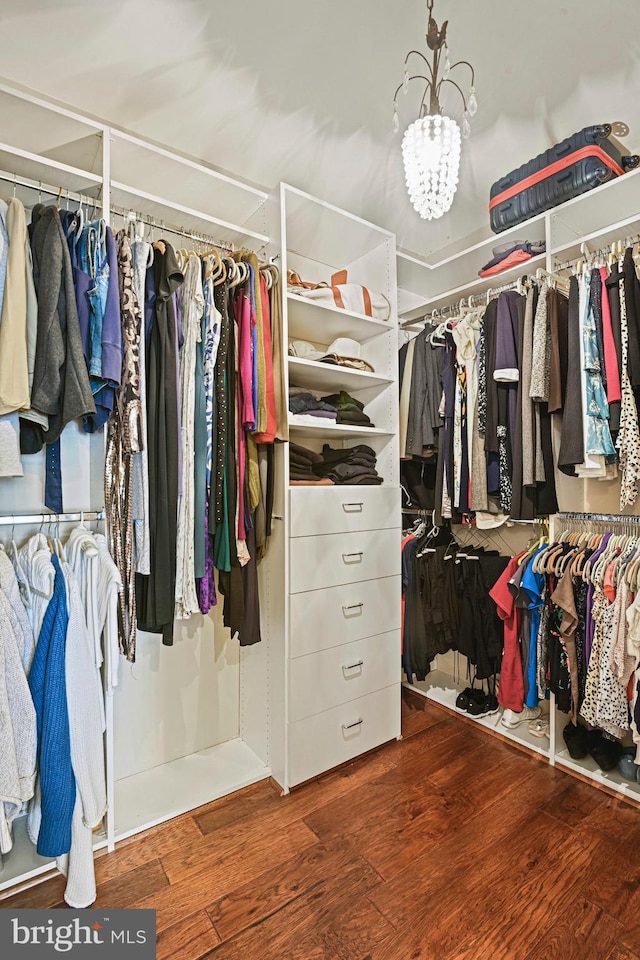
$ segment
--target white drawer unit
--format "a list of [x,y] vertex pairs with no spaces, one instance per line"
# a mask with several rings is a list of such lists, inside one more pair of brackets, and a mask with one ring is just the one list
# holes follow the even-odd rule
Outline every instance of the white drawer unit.
[[291,537],[296,537],[401,527],[400,502],[397,487],[348,487],[330,488],[295,488],[290,491],[291,519],[290,523]]
[[289,720],[295,722],[376,691],[388,685],[390,680],[400,675],[401,646],[399,629],[388,633],[374,636],[295,659],[290,663],[289,680]]
[[337,585],[391,576],[399,573],[401,562],[399,536],[397,529],[390,529],[321,536],[291,538],[290,543],[290,592],[295,593],[320,589]]
[[399,629],[401,609],[401,576],[389,577],[294,594],[290,598],[290,657],[295,658],[381,633]]
[[288,725],[289,783],[293,786],[311,778],[326,770],[345,762],[389,740],[400,736],[400,705],[399,684],[396,682],[385,688],[329,710]]

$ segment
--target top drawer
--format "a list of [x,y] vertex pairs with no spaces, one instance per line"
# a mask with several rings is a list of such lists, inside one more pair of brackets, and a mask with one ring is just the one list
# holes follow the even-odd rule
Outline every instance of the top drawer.
[[333,488],[294,488],[290,490],[291,519],[290,536],[296,537],[401,527],[400,492],[397,487],[376,487],[338,486]]

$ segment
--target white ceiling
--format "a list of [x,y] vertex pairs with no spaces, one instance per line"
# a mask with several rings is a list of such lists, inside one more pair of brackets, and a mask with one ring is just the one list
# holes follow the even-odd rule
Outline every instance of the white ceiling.
[[[640,8],[639,0],[485,0],[435,0],[437,22],[448,18],[451,59],[469,59],[475,66],[479,111],[472,123],[473,137],[464,145],[459,190],[449,216],[429,225],[411,209],[405,191],[398,136],[391,132],[392,95],[402,78],[404,54],[413,46],[424,50],[425,0],[123,0],[0,0],[3,76],[114,124],[161,142],[268,189],[282,179],[395,231],[400,246],[424,254],[488,226],[487,199],[492,181],[555,142],[588,124],[619,119],[630,124],[629,146],[640,150]],[[420,100],[417,89],[399,103],[402,126],[413,120]],[[445,110],[460,118],[458,94],[453,89],[444,99]],[[466,89],[468,73],[458,77]]]

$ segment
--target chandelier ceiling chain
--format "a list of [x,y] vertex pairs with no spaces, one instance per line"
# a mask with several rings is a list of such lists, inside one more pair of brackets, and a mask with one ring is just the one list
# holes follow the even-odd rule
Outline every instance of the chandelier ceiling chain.
[[[469,118],[474,116],[478,108],[475,90],[475,71],[470,62],[464,59],[450,64],[447,36],[448,20],[439,27],[433,16],[434,0],[426,0],[428,16],[425,42],[432,55],[431,61],[420,50],[410,50],[405,57],[403,81],[396,89],[393,100],[393,132],[399,131],[398,98],[401,89],[406,96],[413,80],[423,81],[424,87],[417,118],[405,131],[402,147],[408,193],[414,208],[425,219],[439,218],[450,209],[457,186],[460,155],[461,138],[468,139],[471,131]],[[443,114],[440,99],[444,84],[449,84],[459,92],[463,105],[463,118],[461,126],[454,120]],[[459,67],[468,67],[471,73],[471,83],[467,97],[459,83],[450,77],[451,71]],[[409,64],[413,56],[419,57],[428,73],[410,73]]]

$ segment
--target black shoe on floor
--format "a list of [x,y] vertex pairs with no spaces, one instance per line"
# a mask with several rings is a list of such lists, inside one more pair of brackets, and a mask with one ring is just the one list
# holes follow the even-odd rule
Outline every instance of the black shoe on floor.
[[583,759],[589,754],[590,742],[589,731],[581,724],[574,725],[571,720],[564,728],[563,735],[566,744],[572,759]]
[[492,694],[483,694],[482,699],[480,699],[470,701],[467,711],[470,715],[476,717],[493,715],[497,713],[499,709],[499,705],[496,697]]
[[455,706],[460,710],[467,711],[471,699],[477,691],[474,688],[468,687],[457,695]]
[[599,731],[599,735],[592,744],[589,751],[599,768],[604,772],[608,772],[614,769],[617,765],[622,753],[622,747],[618,740],[614,739]]

